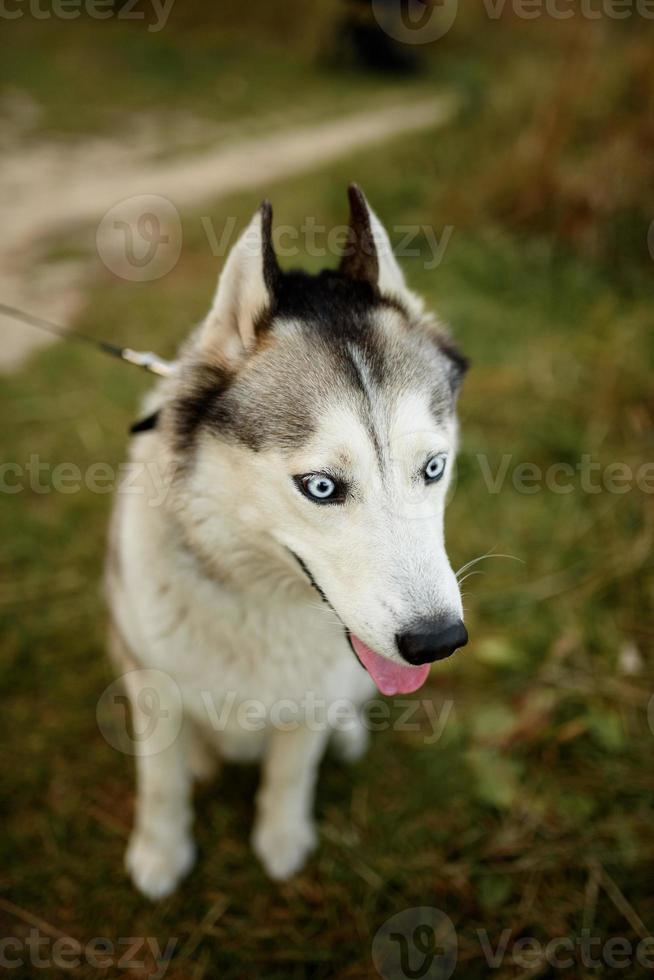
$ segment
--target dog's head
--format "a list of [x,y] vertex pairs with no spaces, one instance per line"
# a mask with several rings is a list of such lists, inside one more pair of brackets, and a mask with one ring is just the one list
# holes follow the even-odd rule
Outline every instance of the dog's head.
[[179,388],[171,406],[171,425],[179,452],[187,458],[186,493],[193,497],[195,526],[211,548],[212,513],[237,523],[246,534],[266,536],[295,561],[298,575],[307,577],[344,624],[357,654],[383,693],[407,692],[421,686],[433,661],[447,656],[467,641],[458,586],[444,549],[443,514],[457,446],[455,403],[466,362],[407,287],[386,234],[360,190],[353,185],[348,243],[339,268],[316,276],[280,270],[272,243],[270,206],[265,202],[231,253],[220,278],[212,308],[181,361]]

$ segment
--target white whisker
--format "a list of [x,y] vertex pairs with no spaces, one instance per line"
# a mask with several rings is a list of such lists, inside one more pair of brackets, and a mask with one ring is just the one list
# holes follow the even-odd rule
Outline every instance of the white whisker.
[[459,568],[456,572],[455,575],[458,581],[460,575],[477,563],[488,558],[504,558],[518,561],[524,563],[524,560],[514,555],[495,553],[490,551],[473,559],[472,559]]

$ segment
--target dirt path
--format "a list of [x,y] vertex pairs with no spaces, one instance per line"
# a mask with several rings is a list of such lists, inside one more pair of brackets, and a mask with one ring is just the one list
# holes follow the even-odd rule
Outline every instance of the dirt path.
[[[90,265],[82,260],[44,262],[44,248],[53,246],[55,236],[84,226],[96,226],[106,211],[118,202],[139,194],[158,195],[169,199],[180,211],[240,190],[268,187],[271,183],[325,165],[346,154],[404,133],[446,123],[455,112],[454,100],[444,95],[393,105],[313,125],[275,131],[266,135],[231,141],[222,140],[213,149],[169,156],[176,146],[111,139],[95,139],[70,147],[52,144],[39,145],[3,155],[0,200],[3,234],[0,246],[0,300],[68,325],[82,306],[83,282]],[[48,337],[3,319],[0,328],[0,370],[15,370],[35,348],[48,342]],[[156,159],[164,148],[169,159]]]

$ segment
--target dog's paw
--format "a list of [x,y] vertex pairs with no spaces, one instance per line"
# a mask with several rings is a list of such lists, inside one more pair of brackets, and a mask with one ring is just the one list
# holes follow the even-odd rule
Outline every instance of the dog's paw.
[[309,854],[316,848],[317,840],[314,825],[308,821],[294,822],[280,822],[259,820],[255,826],[252,838],[253,850],[262,863],[269,877],[275,880],[284,881],[300,870]]
[[125,857],[125,865],[135,886],[140,892],[153,901],[165,898],[173,892],[180,881],[191,869],[195,860],[195,845],[190,837],[182,837],[176,844],[168,846],[136,831],[132,835]]
[[338,729],[333,733],[332,740],[333,748],[339,759],[347,763],[356,763],[362,758],[367,750],[369,742],[369,730],[360,722],[354,726],[344,729]]

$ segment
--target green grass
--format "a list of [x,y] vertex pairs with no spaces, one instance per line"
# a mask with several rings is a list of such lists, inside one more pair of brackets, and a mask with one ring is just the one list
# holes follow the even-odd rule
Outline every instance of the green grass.
[[[0,508],[3,743],[6,760],[0,785],[6,814],[0,848],[1,886],[12,903],[84,943],[96,936],[178,938],[168,977],[356,978],[373,976],[371,940],[386,918],[408,907],[435,906],[447,912],[459,932],[459,978],[524,976],[511,958],[489,972],[478,935],[484,929],[494,949],[507,928],[513,938],[593,935],[638,940],[640,921],[654,930],[651,731],[646,716],[652,685],[652,496],[634,487],[624,494],[583,492],[577,476],[569,494],[519,492],[508,477],[499,493],[488,493],[480,453],[494,474],[506,453],[517,463],[576,465],[586,453],[603,467],[618,460],[636,468],[652,455],[651,282],[646,269],[615,269],[579,255],[550,235],[518,230],[478,202],[462,207],[466,195],[474,199],[491,154],[490,137],[504,129],[503,148],[521,123],[502,113],[490,88],[473,113],[444,131],[423,134],[265,191],[273,197],[278,222],[293,224],[309,213],[328,224],[344,221],[346,182],[356,176],[388,224],[455,225],[442,265],[430,273],[417,258],[404,263],[410,280],[449,321],[474,364],[459,401],[463,440],[457,483],[446,521],[454,567],[491,549],[521,560],[488,559],[464,586],[471,644],[464,654],[433,669],[429,690],[436,707],[454,703],[441,740],[428,745],[429,719],[420,712],[421,731],[376,733],[367,761],[349,769],[328,758],[322,768],[317,805],[321,849],[300,876],[280,888],[268,883],[248,847],[256,772],[232,767],[197,797],[198,867],[174,897],[153,907],[133,891],[121,868],[133,803],[132,764],[105,743],[94,718],[99,695],[113,677],[104,655],[104,615],[99,586],[110,497],[87,492],[2,495]],[[5,460],[26,463],[32,453],[49,463],[120,463],[145,379],[87,350],[60,344],[37,355],[25,370],[1,382]],[[188,214],[181,260],[175,270],[157,283],[131,284],[100,276],[90,285],[80,330],[169,354],[208,304],[217,271],[197,214]],[[257,199],[246,194],[202,211],[246,221]],[[4,935],[25,937],[30,925],[0,903]],[[635,644],[644,663],[636,677],[620,672],[620,651]],[[543,970],[539,976],[597,976],[579,964],[573,971]],[[203,69],[180,82],[194,100]],[[646,975],[634,966],[601,975]],[[86,967],[76,975],[103,975]]]

